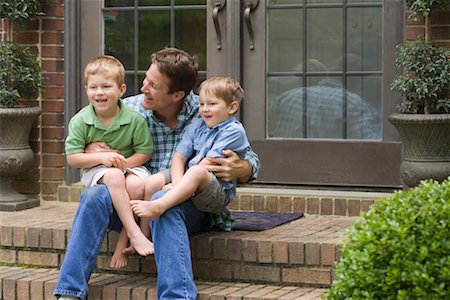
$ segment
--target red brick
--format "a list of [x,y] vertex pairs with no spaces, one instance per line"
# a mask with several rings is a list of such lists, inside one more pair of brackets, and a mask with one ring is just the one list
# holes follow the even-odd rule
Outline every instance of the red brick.
[[18,263],[21,264],[26,264],[40,266],[44,266],[57,267],[59,262],[57,253],[36,252],[34,251],[19,251],[18,254]]
[[308,242],[305,246],[305,261],[307,265],[320,265],[320,244],[316,243],[312,243]]
[[39,246],[39,229],[37,228],[28,227],[26,233],[26,243],[27,247],[36,248]]
[[290,264],[302,264],[302,266],[305,262],[305,256],[304,245],[303,243],[295,242],[290,242],[288,246],[289,254],[289,260]]
[[321,198],[320,205],[320,215],[333,215],[333,199],[329,198]]
[[270,241],[260,241],[258,244],[258,262],[263,263],[271,263],[272,261],[272,242]]
[[348,202],[348,215],[351,216],[359,216],[361,211],[361,200],[353,199],[349,199]]
[[347,199],[340,198],[336,198],[335,201],[335,215],[346,216],[347,214]]
[[227,242],[227,246],[228,256],[230,260],[240,261],[242,259],[243,247],[243,243],[241,239],[235,238],[237,239],[228,239]]
[[43,59],[42,61],[42,65],[43,69],[47,72],[63,72],[64,70],[64,64],[63,60],[53,60]]
[[42,176],[48,180],[53,180],[64,179],[64,177],[65,173],[63,168],[56,168],[48,169],[50,168],[45,168],[43,171]]
[[59,5],[44,5],[43,4],[42,9],[46,16],[63,17],[64,15],[64,10],[63,6]]
[[13,242],[14,246],[19,247],[24,247],[25,245],[25,228],[23,227],[13,227]]
[[47,113],[50,112],[54,112],[63,113],[64,111],[64,102],[62,101],[49,101],[47,100],[42,102],[42,106],[43,112]]
[[14,35],[14,41],[21,44],[28,45],[37,44],[39,41],[39,36],[37,32],[16,32]]
[[62,114],[44,113],[43,113],[41,117],[43,127],[44,126],[64,126],[64,115]]
[[274,258],[273,259],[274,263],[288,263],[289,261],[288,247],[288,243],[286,242],[279,241],[273,244],[273,254]]
[[310,284],[331,285],[331,275],[330,271],[326,270],[307,268],[308,269],[302,268],[282,268],[282,278],[283,282],[294,283],[298,283],[299,281],[304,284]]
[[48,31],[64,31],[64,20],[62,19],[44,19],[42,25],[43,30]]
[[62,142],[49,142],[51,141],[45,142],[44,140],[42,147],[42,151],[45,153],[52,154],[50,153],[59,154],[64,153],[64,143]]
[[321,247],[321,261],[322,265],[332,266],[335,264],[336,260],[336,245],[334,244],[322,244]]
[[264,196],[256,195],[254,196],[253,197],[254,210],[256,211],[265,211],[266,209]]
[[55,155],[48,154],[44,154],[42,158],[42,162],[44,167],[64,167],[65,165],[65,156],[62,154],[53,154]]
[[294,197],[293,202],[293,211],[296,212],[306,212],[306,199],[303,197]]
[[319,214],[320,205],[319,200],[319,198],[313,197],[308,197],[307,200],[307,213],[312,214]]
[[279,282],[281,278],[280,277],[280,269],[277,267],[268,266],[254,265],[240,265],[235,269],[238,269],[238,274],[235,274],[235,278],[241,280],[248,280],[266,282]]
[[4,246],[12,246],[13,244],[13,228],[8,226],[3,225],[1,228],[1,245]]
[[16,251],[14,250],[5,249],[1,249],[0,254],[0,263],[15,264],[16,262]]
[[253,201],[252,200],[252,196],[250,195],[239,195],[239,209],[242,210],[249,211],[253,209],[253,204],[252,206]]
[[246,240],[244,240],[243,253],[243,260],[245,261],[252,262],[256,262],[257,260],[257,249],[258,245],[256,241]]
[[288,213],[292,212],[292,197],[286,196],[280,196],[279,198],[280,212],[288,212]]
[[278,212],[278,196],[267,196],[266,199],[266,211],[271,212]]
[[444,26],[440,27],[433,27],[431,36],[432,40],[450,40],[450,27]]
[[226,243],[224,238],[214,238],[213,240],[212,238],[211,244],[213,256],[214,259],[227,259],[227,254],[228,254],[226,246]]
[[424,27],[407,27],[405,31],[405,39],[409,41],[415,40],[418,38],[424,38],[425,32],[425,31]]
[[43,32],[42,37],[41,35],[42,43],[43,44],[58,44],[60,45],[64,43],[63,33],[61,32]]

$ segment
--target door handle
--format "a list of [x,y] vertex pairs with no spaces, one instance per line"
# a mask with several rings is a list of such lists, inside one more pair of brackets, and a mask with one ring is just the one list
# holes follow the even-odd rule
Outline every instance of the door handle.
[[253,9],[254,9],[258,6],[259,0],[245,0],[245,2],[244,19],[248,30],[250,41],[250,50],[254,50],[254,33],[252,24],[251,19],[251,13]]
[[225,6],[226,0],[212,0],[211,3],[213,7],[213,21],[216,33],[217,39],[217,49],[220,50],[221,50],[222,46],[221,41],[221,32],[218,18],[218,14],[221,9]]

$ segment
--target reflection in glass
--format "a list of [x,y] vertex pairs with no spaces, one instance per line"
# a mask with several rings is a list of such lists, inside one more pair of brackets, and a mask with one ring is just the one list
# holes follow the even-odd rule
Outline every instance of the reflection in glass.
[[104,51],[105,54],[113,55],[123,63],[126,69],[134,69],[133,57],[134,47],[133,39],[134,35],[133,16],[133,12],[105,12],[104,15],[105,40]]
[[197,10],[179,10],[175,12],[175,47],[180,48],[186,51],[191,55],[196,55],[199,63],[199,69],[206,70],[206,9],[199,9]]
[[[347,61],[347,70],[352,71],[380,71],[382,57],[381,53],[382,39],[382,11],[381,7],[366,7],[354,8],[352,7],[347,9],[347,52],[352,54]],[[359,63],[354,59],[359,58]]]
[[[326,76],[312,75],[306,77],[306,87],[300,85],[295,88],[280,93],[269,104],[268,120],[269,124],[269,137],[302,138],[325,139],[379,139],[381,135],[379,112],[372,107],[371,103],[362,98],[360,94],[353,92],[345,87],[342,76]],[[324,65],[315,60],[307,63],[309,69],[314,69],[318,74],[327,72]],[[277,90],[276,86],[272,86],[270,90]],[[281,84],[274,82],[275,85]]]
[[270,23],[268,35],[269,44],[268,48],[269,54],[268,68],[270,72],[292,71],[292,64],[299,64],[304,60],[303,53],[303,33],[302,29],[303,17],[303,9],[271,9],[269,12],[269,17]]

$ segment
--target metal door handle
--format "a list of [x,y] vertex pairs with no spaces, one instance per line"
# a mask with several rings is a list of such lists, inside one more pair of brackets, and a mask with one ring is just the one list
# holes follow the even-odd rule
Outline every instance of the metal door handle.
[[252,24],[251,19],[251,11],[257,7],[259,2],[259,0],[245,0],[245,2],[244,19],[248,30],[250,41],[250,49],[254,51],[254,33]]
[[213,0],[211,3],[213,7],[213,21],[216,33],[217,39],[217,48],[219,51],[222,47],[221,40],[221,32],[218,18],[218,14],[221,9],[225,6],[226,0]]

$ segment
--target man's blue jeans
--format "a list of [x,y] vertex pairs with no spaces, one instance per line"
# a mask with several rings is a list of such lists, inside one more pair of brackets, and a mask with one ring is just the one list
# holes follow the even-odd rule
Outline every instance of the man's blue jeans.
[[[54,293],[56,295],[72,295],[85,299],[88,292],[88,282],[96,263],[102,242],[108,229],[120,230],[121,226],[120,220],[114,210],[108,190],[105,185],[98,185],[87,189],[82,193],[79,206],[73,222],[72,229],[66,252]],[[189,233],[198,232],[209,228],[210,216],[206,213],[198,211],[190,200],[182,204],[167,211],[158,219],[151,221],[153,242],[155,247],[155,257],[158,273],[158,299],[195,299],[197,292],[193,277],[189,241]],[[153,200],[163,196],[164,190],[153,195]]]

